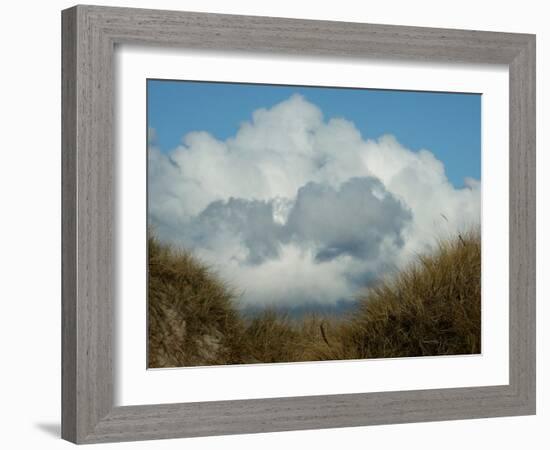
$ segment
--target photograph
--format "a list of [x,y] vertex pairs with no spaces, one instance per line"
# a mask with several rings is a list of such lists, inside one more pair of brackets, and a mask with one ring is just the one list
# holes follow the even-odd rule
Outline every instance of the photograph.
[[[45,163],[33,163],[27,151],[6,151],[26,164],[7,164],[9,176],[19,167],[33,171],[27,184],[21,175],[6,192],[16,207],[5,211],[26,211],[29,220],[3,221],[27,232],[13,240],[17,257],[5,260],[24,269],[14,286],[20,294],[40,301],[29,317],[29,298],[7,302],[25,307],[9,318],[30,317],[32,331],[47,323],[48,332],[26,333],[30,351],[19,345],[9,359],[19,380],[33,374],[24,391],[55,408],[28,407],[15,388],[11,410],[35,419],[36,439],[27,426],[14,428],[9,442],[36,441],[46,432],[76,444],[128,443],[186,438],[188,444],[246,448],[318,446],[332,448],[344,442],[363,441],[392,448],[419,441],[425,450],[450,439],[460,449],[485,443],[520,449],[528,436],[541,440],[544,420],[540,413],[541,346],[538,302],[544,297],[537,283],[539,243],[536,231],[541,217],[537,178],[538,99],[540,35],[548,32],[539,13],[522,20],[521,9],[480,5],[449,16],[431,8],[388,7],[386,14],[371,9],[293,5],[289,10],[232,6],[215,7],[142,6],[57,5],[57,34],[47,32],[52,23],[43,5],[30,17],[35,45],[14,50],[24,67],[15,76],[24,80],[23,89],[7,89],[17,106],[7,108],[14,117],[26,117],[35,110],[21,102],[21,92],[37,92],[32,98],[52,97],[41,120],[25,120],[8,135],[50,137],[60,141],[60,159],[40,145],[30,145]],[[53,247],[34,256],[49,260],[32,274],[22,244],[34,249],[33,238]],[[46,185],[38,180],[45,174],[48,182],[59,179],[55,206],[36,199]],[[40,295],[51,282],[60,293],[61,308],[50,308]],[[58,62],[50,81],[35,76],[43,58]],[[39,224],[60,210],[60,223],[53,240]],[[20,336],[21,321],[10,320],[10,336]],[[13,191],[28,189],[29,201],[21,201]],[[35,351],[37,346],[54,346],[55,352]],[[27,286],[41,288],[29,297]],[[44,376],[36,384],[36,366]]]
[[281,363],[481,354],[481,95],[476,93],[405,91],[347,87],[282,85],[147,79],[147,368],[162,368],[267,363]]

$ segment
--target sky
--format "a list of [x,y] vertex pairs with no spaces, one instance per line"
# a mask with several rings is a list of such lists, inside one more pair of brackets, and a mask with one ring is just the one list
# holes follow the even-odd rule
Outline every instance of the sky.
[[429,92],[303,87],[225,83],[189,82],[162,80],[148,80],[148,125],[157,131],[157,145],[164,152],[170,151],[181,143],[182,136],[192,131],[206,130],[218,139],[225,139],[235,134],[241,122],[248,119],[254,110],[273,106],[297,92],[321,108],[326,118],[335,117],[344,117],[353,122],[364,138],[376,138],[384,134],[392,134],[404,145],[412,150],[429,149],[444,163],[449,180],[457,187],[463,186],[465,176],[480,179],[481,163],[481,95]]
[[480,95],[349,89],[337,89],[163,81],[148,81],[148,220],[160,239],[190,251],[239,292],[237,302],[243,309],[282,308],[304,311],[343,310],[380,277],[407,266],[420,254],[431,250],[437,239],[479,226],[481,194],[480,175]]

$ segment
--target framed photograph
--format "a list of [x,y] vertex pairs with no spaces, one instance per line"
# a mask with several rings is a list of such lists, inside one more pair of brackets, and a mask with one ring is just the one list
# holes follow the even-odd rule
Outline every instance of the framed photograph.
[[535,414],[535,35],[76,5],[62,12],[62,226],[62,436],[75,444],[325,428]]

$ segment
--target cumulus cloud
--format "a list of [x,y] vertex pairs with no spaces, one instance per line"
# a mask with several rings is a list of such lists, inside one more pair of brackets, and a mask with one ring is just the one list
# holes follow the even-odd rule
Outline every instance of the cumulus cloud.
[[363,260],[378,259],[382,242],[387,239],[397,246],[402,246],[401,231],[411,215],[407,208],[385,190],[381,182],[375,178],[368,176],[360,178],[353,178],[341,184],[340,188],[334,188],[329,185],[311,182],[302,187],[298,191],[295,203],[288,217],[287,226],[296,244],[316,249],[315,260],[319,262],[330,260],[345,254]]
[[274,220],[273,207],[272,202],[230,198],[227,202],[221,201],[214,201],[190,223],[182,233],[180,238],[184,241],[187,247],[193,249],[206,249],[216,252],[222,247],[226,247],[229,242],[234,241],[243,250],[232,256],[242,264],[255,265],[263,263],[267,260],[279,258],[280,243],[284,241],[285,227]]
[[295,95],[271,108],[255,110],[250,120],[241,124],[235,136],[222,141],[203,131],[192,132],[183,137],[181,145],[166,154],[149,143],[149,219],[162,239],[190,249],[242,292],[241,301],[243,305],[291,306],[320,303],[326,305],[353,298],[360,288],[389,269],[404,266],[416,254],[432,246],[436,237],[480,223],[480,184],[478,180],[466,179],[464,188],[457,189],[446,178],[443,164],[428,150],[412,151],[402,146],[393,136],[387,135],[375,140],[364,140],[353,123],[343,118],[324,119],[321,110],[301,96]]

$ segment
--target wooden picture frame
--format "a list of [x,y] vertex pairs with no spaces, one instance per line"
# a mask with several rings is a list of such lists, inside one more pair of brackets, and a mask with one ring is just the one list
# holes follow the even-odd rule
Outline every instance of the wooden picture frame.
[[[90,6],[76,6],[62,12],[62,328],[62,438],[77,443],[88,443],[279,431],[535,414],[535,35],[257,17]],[[113,61],[114,45],[131,43],[199,49],[254,51],[272,54],[296,54],[362,58],[381,58],[508,65],[509,71],[509,170],[510,251],[509,310],[509,384],[497,386],[223,401],[114,407],[112,358],[114,298],[113,225],[114,210]]]

